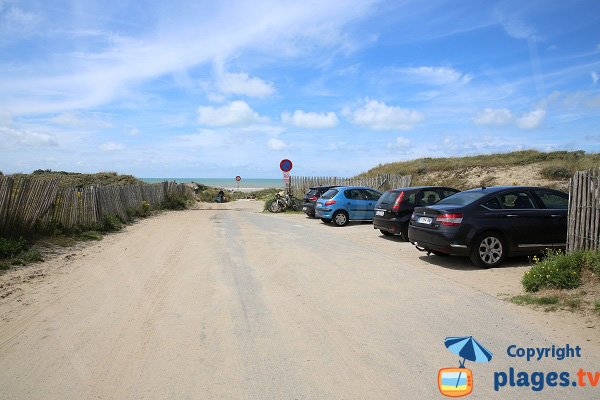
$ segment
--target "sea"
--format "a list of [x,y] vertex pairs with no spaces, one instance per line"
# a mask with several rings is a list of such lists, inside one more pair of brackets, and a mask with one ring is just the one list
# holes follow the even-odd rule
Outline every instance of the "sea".
[[284,188],[283,179],[244,178],[239,182],[232,178],[172,178],[139,178],[146,183],[154,183],[168,181],[174,181],[178,183],[188,183],[193,182],[202,184],[213,187],[222,188],[229,188],[233,189],[238,188],[256,189],[271,188]]

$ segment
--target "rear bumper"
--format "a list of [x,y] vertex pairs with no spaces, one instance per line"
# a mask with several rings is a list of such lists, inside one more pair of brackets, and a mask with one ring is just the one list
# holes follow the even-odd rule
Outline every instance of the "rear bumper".
[[323,218],[332,219],[333,211],[332,209],[322,208],[316,207],[315,210],[315,216],[321,218]]
[[444,231],[436,230],[410,225],[409,228],[408,234],[410,242],[416,246],[430,250],[437,251],[448,254],[467,256],[471,253],[468,244],[458,238],[457,231]]
[[315,207],[313,204],[309,203],[303,203],[302,208],[303,212],[307,214],[308,215],[315,215]]
[[376,216],[373,219],[373,225],[374,229],[383,230],[395,234],[401,234],[401,227],[403,222],[396,218],[390,218],[388,219]]

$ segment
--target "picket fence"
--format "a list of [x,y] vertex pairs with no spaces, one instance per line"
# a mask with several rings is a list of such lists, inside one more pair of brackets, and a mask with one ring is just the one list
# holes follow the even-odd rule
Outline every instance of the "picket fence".
[[333,185],[348,186],[352,185],[361,186],[367,186],[382,191],[388,190],[393,188],[406,187],[410,186],[412,179],[410,175],[405,176],[388,174],[384,174],[373,177],[365,178],[320,177],[312,176],[290,176],[290,187],[294,195],[299,196],[304,195],[309,188],[314,186],[329,185]]
[[570,181],[569,196],[569,209],[567,242],[567,250],[570,252],[578,250],[600,250],[600,168],[583,171],[576,172]]
[[43,230],[52,226],[59,226],[66,229],[83,228],[94,228],[107,217],[114,215],[126,220],[128,210],[139,209],[145,201],[152,208],[158,207],[171,196],[190,198],[194,198],[194,190],[187,185],[170,182],[117,186],[92,186],[81,188],[60,188],[58,179],[49,179],[29,177],[0,177],[0,235],[5,236],[13,236],[37,230]]

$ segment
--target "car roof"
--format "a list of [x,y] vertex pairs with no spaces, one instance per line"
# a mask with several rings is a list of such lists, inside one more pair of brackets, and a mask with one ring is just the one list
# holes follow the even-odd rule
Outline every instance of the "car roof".
[[438,189],[436,188],[450,189],[460,191],[459,189],[454,188],[446,186],[413,186],[409,187],[406,187],[394,188],[387,191],[401,191],[399,190],[406,191],[412,190],[431,189]]
[[339,185],[322,185],[318,186],[313,186],[309,187],[309,189],[313,189],[330,188],[339,187]]
[[379,190],[370,187],[364,186],[340,186],[337,188],[344,189],[366,189]]
[[556,191],[556,189],[552,189],[543,187],[533,186],[494,186],[490,187],[483,187],[475,188],[464,191],[465,192],[469,192],[482,191],[486,193],[494,193],[506,190],[517,189],[526,190],[539,189],[543,189],[552,190]]

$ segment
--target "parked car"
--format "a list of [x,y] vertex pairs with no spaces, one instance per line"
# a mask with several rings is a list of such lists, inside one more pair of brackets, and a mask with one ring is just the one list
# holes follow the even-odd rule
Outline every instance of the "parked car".
[[338,226],[344,226],[351,220],[372,220],[374,215],[374,207],[382,193],[369,187],[355,186],[343,186],[330,189],[326,192],[317,200],[315,210],[316,216],[326,223],[332,222]]
[[315,217],[315,205],[318,198],[324,193],[328,190],[339,186],[335,185],[330,185],[328,186],[320,186],[310,187],[304,196],[303,200],[302,211],[311,217]]
[[421,186],[419,187],[413,187],[399,188],[386,191],[380,198],[375,207],[375,215],[373,221],[373,225],[374,229],[379,229],[381,233],[388,236],[400,234],[403,241],[408,241],[408,230],[410,219],[415,207],[432,205],[441,200],[460,191],[453,188],[434,186]]
[[566,245],[568,201],[568,194],[555,190],[539,187],[509,186],[472,189],[452,195],[431,206],[415,208],[411,218],[408,235],[410,242],[420,249],[439,255],[451,254],[469,256],[475,265],[487,268],[497,266],[508,256],[536,254],[546,248],[564,249]]

